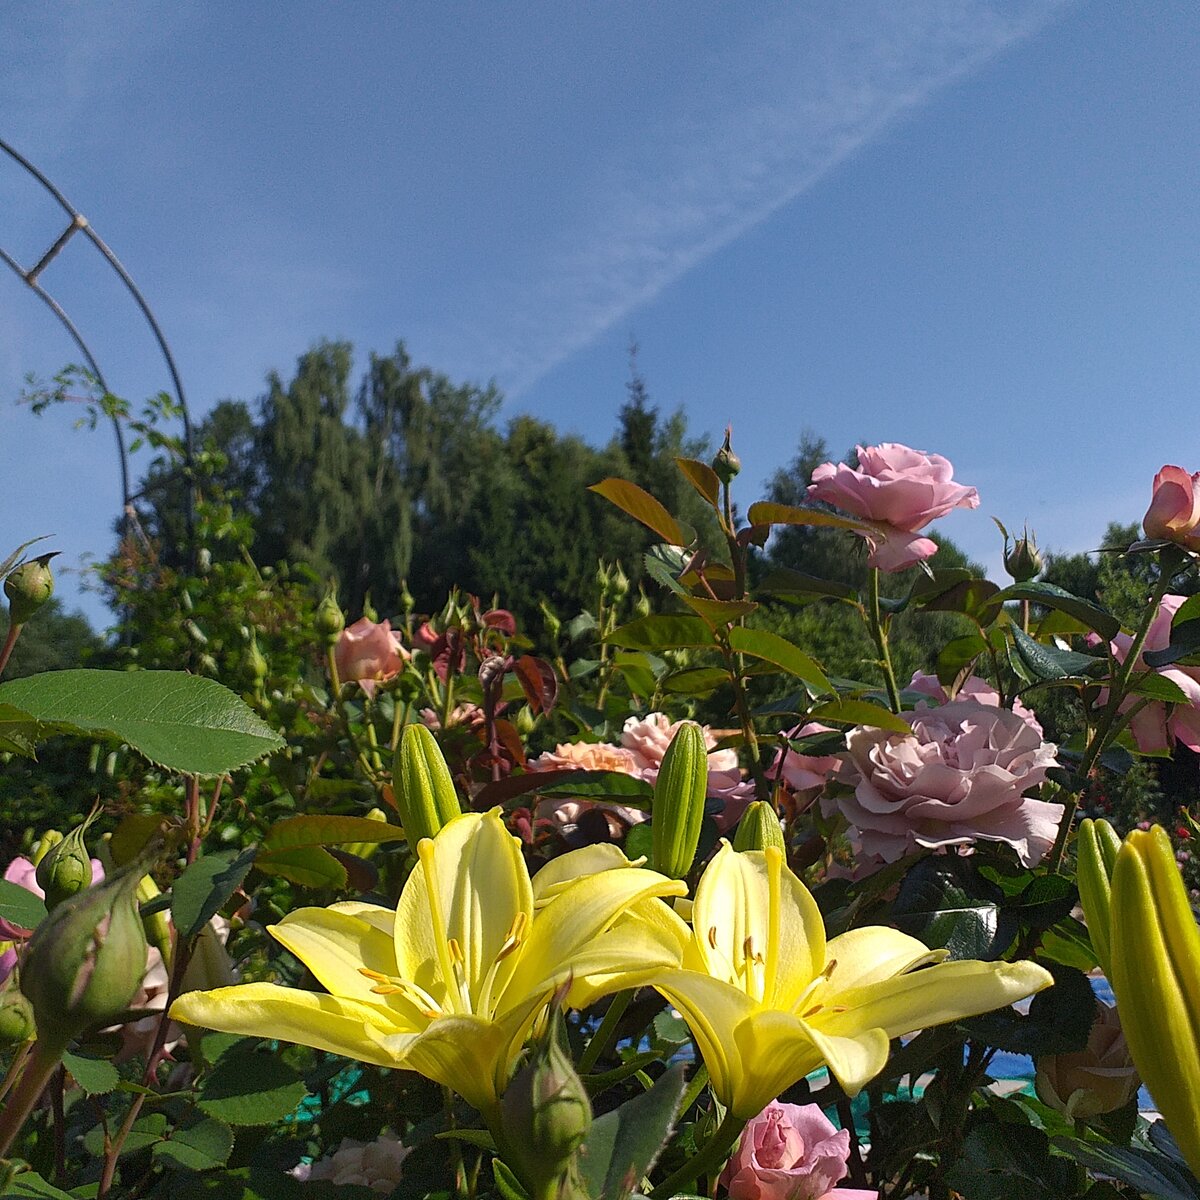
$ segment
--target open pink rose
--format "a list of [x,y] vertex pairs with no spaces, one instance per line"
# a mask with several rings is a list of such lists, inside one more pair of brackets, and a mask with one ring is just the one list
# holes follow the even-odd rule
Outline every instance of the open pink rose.
[[839,808],[860,839],[863,853],[890,863],[921,847],[938,848],[968,845],[979,839],[1012,844],[1024,866],[1038,862],[1052,846],[1064,806],[1026,797],[1023,793],[1045,781],[1047,770],[1056,765],[1055,750],[1019,716],[1010,711],[968,700],[903,713],[913,733],[902,735],[871,727],[858,727],[847,735],[849,753],[840,778],[854,787],[854,793],[826,802],[827,809]]
[[[955,698],[964,700],[968,699],[994,707],[1000,707],[1000,694],[992,684],[980,677],[972,675],[960,685]],[[938,704],[948,703],[950,698],[936,675],[915,672],[906,690],[919,692],[930,697]],[[1028,723],[1040,737],[1044,737],[1044,731],[1035,714],[1018,700],[1014,698],[1011,710]]]
[[815,1103],[803,1106],[773,1101],[746,1125],[738,1149],[725,1166],[719,1181],[732,1200],[877,1200],[878,1192],[871,1190],[833,1188],[847,1173],[850,1137],[847,1130],[837,1130]]
[[1118,1110],[1126,1105],[1138,1091],[1140,1080],[1128,1049],[1116,1008],[1097,1001],[1097,1014],[1084,1050],[1037,1058],[1035,1087],[1040,1100],[1073,1119],[1089,1117]]
[[[1187,702],[1173,705],[1169,710],[1166,702],[1154,701],[1146,704],[1132,717],[1130,731],[1139,750],[1149,753],[1168,750],[1175,738],[1193,751],[1200,752],[1200,668],[1172,665],[1158,669],[1158,673],[1178,685],[1187,698]],[[1163,596],[1158,612],[1149,626],[1143,652],[1165,649],[1170,643],[1172,619],[1187,597],[1177,595]],[[1112,654],[1120,662],[1124,662],[1132,643],[1131,635],[1121,632],[1111,643]],[[1122,711],[1142,702],[1141,697],[1129,696],[1122,704]],[[1102,705],[1107,702],[1107,689],[1103,689],[1097,701]],[[1144,661],[1139,655],[1139,667],[1145,666]]]
[[399,634],[392,631],[388,619],[377,624],[365,616],[341,632],[334,651],[336,667],[341,681],[357,681],[368,696],[373,696],[376,686],[393,678],[402,670],[410,656],[400,643]]
[[873,447],[857,446],[858,470],[843,464],[826,463],[815,468],[807,495],[877,524],[876,530],[861,533],[871,548],[867,564],[889,573],[902,570],[932,556],[938,550],[935,541],[917,535],[927,525],[958,507],[977,508],[980,502],[976,489],[953,483],[951,462],[939,455],[930,455],[897,443],[886,443]]
[[1192,550],[1200,550],[1200,472],[1191,475],[1181,467],[1166,464],[1155,476],[1151,504],[1143,520],[1143,528],[1148,538],[1174,541]]

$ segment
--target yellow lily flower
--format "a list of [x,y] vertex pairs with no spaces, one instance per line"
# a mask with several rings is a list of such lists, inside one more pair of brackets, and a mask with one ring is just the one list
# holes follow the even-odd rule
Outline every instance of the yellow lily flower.
[[1012,1004],[1052,984],[1052,975],[1034,963],[941,962],[947,951],[929,949],[912,937],[885,927],[862,927],[827,941],[817,905],[802,881],[786,868],[779,848],[737,853],[725,842],[711,861],[698,884],[693,907],[693,932],[680,970],[662,972],[650,982],[684,1015],[708,1068],[713,1092],[737,1119],[750,1119],[790,1085],[825,1063],[850,1095],[857,1092],[886,1065],[891,1038]]
[[527,1033],[552,993],[570,977],[581,987],[599,978],[607,991],[638,985],[655,972],[680,962],[683,949],[677,932],[667,922],[625,917],[632,909],[642,914],[648,901],[666,910],[657,897],[683,894],[686,885],[646,870],[627,866],[576,877],[566,863],[544,901],[535,905],[534,888],[517,844],[496,813],[460,815],[418,846],[419,863],[406,883],[395,911],[357,901],[297,910],[271,929],[272,935],[307,965],[326,992],[309,992],[268,983],[254,983],[183,995],[171,1008],[173,1018],[205,1028],[295,1042],[383,1066],[415,1070],[453,1089],[487,1115],[493,1114]]

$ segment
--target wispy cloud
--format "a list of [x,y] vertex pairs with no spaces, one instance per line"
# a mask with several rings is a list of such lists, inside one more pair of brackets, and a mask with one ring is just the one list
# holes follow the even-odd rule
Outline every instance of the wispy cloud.
[[833,7],[823,17],[796,7],[768,22],[710,63],[698,63],[694,107],[653,117],[621,159],[602,164],[584,186],[596,199],[590,218],[555,233],[519,277],[498,281],[485,311],[511,314],[503,319],[481,315],[474,322],[481,369],[496,374],[514,396],[712,255],[799,197],[900,118],[1009,47],[1039,31],[1067,0],[1028,0],[1023,5],[983,0],[877,0]]

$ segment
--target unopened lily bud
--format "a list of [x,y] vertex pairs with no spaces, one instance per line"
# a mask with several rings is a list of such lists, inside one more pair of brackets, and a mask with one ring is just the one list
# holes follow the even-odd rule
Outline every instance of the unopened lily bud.
[[461,807],[450,773],[438,744],[429,730],[422,724],[411,724],[405,728],[395,755],[393,770],[393,789],[407,841],[414,849],[423,838],[433,838],[444,825],[461,814]]
[[740,459],[732,449],[731,444],[732,427],[727,425],[723,445],[714,457],[711,464],[714,472],[722,483],[729,484],[740,472],[742,466]]
[[52,910],[65,901],[90,886],[93,880],[93,871],[85,840],[86,831],[98,814],[98,808],[48,850],[38,862],[35,877],[38,885],[44,891],[47,910]]
[[37,1035],[32,1007],[27,999],[13,983],[12,976],[0,992],[0,1048],[6,1049],[24,1044]]
[[1044,564],[1034,537],[1026,528],[1022,536],[1016,539],[1010,550],[1006,545],[1005,569],[1016,582],[1023,583],[1032,580],[1042,571]]
[[1091,940],[1097,959],[1106,975],[1110,974],[1111,950],[1111,880],[1121,843],[1113,827],[1106,820],[1089,818],[1081,822],[1077,837],[1077,882]]
[[[360,858],[369,860],[378,848],[378,842],[356,842],[344,845],[343,850]],[[388,815],[381,809],[375,806],[366,815],[366,819],[388,825]]]
[[145,854],[120,871],[60,904],[34,931],[21,972],[21,990],[32,1005],[40,1040],[53,1047],[62,1047],[87,1028],[107,1023],[127,1009],[141,984],[146,965],[146,939],[137,905],[137,888],[151,861]]
[[708,781],[707,749],[702,730],[695,722],[682,722],[663,757],[655,784],[652,805],[652,869],[671,878],[683,878],[690,871],[699,841]]
[[764,850],[769,846],[774,846],[786,855],[786,844],[779,818],[772,805],[763,801],[753,801],[747,808],[737,826],[733,844],[736,851]]
[[344,615],[337,602],[334,590],[331,588],[322,599],[317,609],[315,619],[315,626],[317,633],[323,636],[329,644],[335,644],[345,625]]
[[504,1094],[501,1106],[501,1122],[511,1166],[534,1196],[543,1195],[569,1175],[575,1155],[591,1128],[593,1114],[589,1097],[571,1059],[562,1047],[552,1024],[551,1032],[534,1048],[531,1060],[514,1077]]
[[17,626],[25,624],[54,594],[54,578],[49,564],[56,552],[26,561],[9,573],[4,582],[4,591],[9,603],[11,625]]

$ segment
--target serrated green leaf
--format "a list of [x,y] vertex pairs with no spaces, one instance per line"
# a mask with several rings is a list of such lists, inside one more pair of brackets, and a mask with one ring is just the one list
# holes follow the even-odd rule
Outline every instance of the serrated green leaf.
[[1162,1200],[1196,1200],[1200,1193],[1187,1170],[1160,1153],[1135,1147],[1123,1147],[1095,1141],[1085,1142],[1075,1138],[1058,1137],[1053,1140],[1053,1145],[1084,1165],[1098,1172],[1118,1179],[1135,1189],[1138,1193]]
[[715,645],[715,637],[709,626],[698,616],[684,615],[658,614],[636,619],[611,632],[604,640],[608,643],[628,649],[653,651],[665,649],[711,647]]
[[1129,693],[1168,703],[1190,703],[1189,698],[1179,685],[1165,676],[1153,671],[1135,675],[1128,689]]
[[81,1089],[89,1095],[106,1094],[115,1090],[120,1080],[119,1072],[112,1062],[105,1059],[99,1059],[68,1052],[63,1055],[63,1065]]
[[196,936],[240,886],[254,863],[256,850],[251,848],[236,856],[231,852],[212,854],[198,859],[185,869],[175,882],[172,889],[171,910],[173,922],[181,937],[188,939]]
[[990,604],[998,606],[1007,602],[1026,600],[1048,608],[1063,612],[1100,634],[1106,640],[1112,640],[1120,631],[1120,623],[1113,615],[1097,605],[1050,583],[1038,582],[1027,582],[1012,585],[991,597]]
[[198,1106],[205,1114],[233,1126],[259,1126],[273,1124],[290,1116],[306,1097],[307,1091],[299,1073],[277,1056],[262,1050],[224,1054],[213,1069],[201,1079]]
[[7,880],[0,880],[0,917],[18,927],[32,931],[48,913],[43,900],[24,888]]
[[770,572],[754,588],[755,595],[788,595],[817,598],[829,598],[856,603],[856,590],[844,583],[824,579],[788,568],[780,568]]
[[46,672],[0,685],[0,703],[23,711],[50,731],[116,737],[164,769],[195,775],[221,775],[254,761],[284,745],[284,740],[266,726],[238,696],[213,680],[174,671],[121,672],[81,669]]
[[12,1179],[5,1187],[3,1194],[4,1200],[22,1200],[22,1198],[36,1198],[36,1200],[73,1200],[72,1196],[49,1183],[36,1171],[24,1171]]
[[812,509],[764,501],[751,504],[746,518],[751,525],[788,525],[833,527],[857,532],[864,531],[886,532],[883,528],[874,523],[836,514],[822,509]]
[[680,553],[676,547],[661,543],[644,554],[643,559],[647,573],[660,584],[681,597],[688,595],[687,589],[678,581],[678,575],[682,570],[686,562],[686,556]]
[[820,722],[871,726],[903,734],[910,734],[912,730],[910,725],[899,716],[888,709],[865,700],[839,699],[819,705],[808,714],[810,719]]
[[729,625],[757,610],[759,605],[753,601],[720,600],[684,595],[683,601],[709,623],[716,625]]
[[158,1142],[152,1153],[154,1160],[188,1172],[210,1170],[225,1165],[233,1148],[234,1138],[232,1129],[223,1122],[211,1117],[207,1117],[186,1128],[175,1128],[169,1140]]
[[[161,1140],[166,1134],[168,1126],[167,1116],[159,1111],[140,1116],[134,1124],[121,1149],[120,1158],[153,1145]],[[87,1131],[83,1139],[84,1148],[95,1157],[102,1158],[105,1152],[104,1145],[104,1128],[98,1125]]]
[[832,693],[835,689],[816,661],[798,647],[777,634],[767,630],[744,628],[732,628],[729,633],[729,644],[736,651],[764,660],[782,668],[790,674],[796,677],[817,693]]
[[1034,680],[1045,681],[1072,679],[1094,680],[1107,670],[1107,659],[1045,645],[1036,641],[1014,625],[1012,632],[1015,652],[1021,663]]

